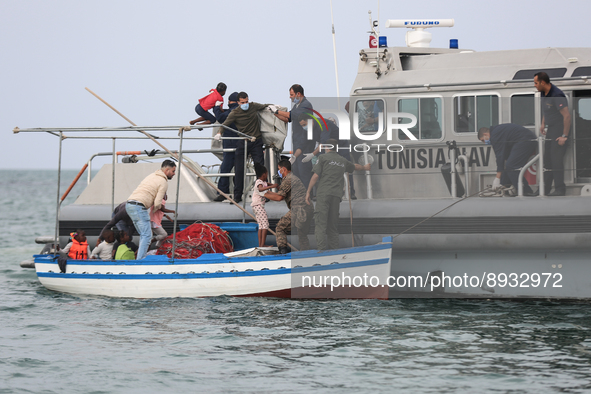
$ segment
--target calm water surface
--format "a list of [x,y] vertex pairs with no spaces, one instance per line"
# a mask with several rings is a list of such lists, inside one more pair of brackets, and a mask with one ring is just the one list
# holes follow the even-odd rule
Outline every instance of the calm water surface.
[[[465,300],[311,301],[230,298],[141,300],[77,297],[51,292],[40,285],[33,270],[20,268],[18,264],[41,249],[33,241],[36,236],[53,234],[56,192],[54,171],[5,171],[0,171],[0,211],[4,230],[0,237],[0,393],[133,393],[246,392],[267,393],[446,392],[475,393],[588,392],[591,388],[591,309],[588,303],[469,301]],[[76,170],[64,174],[64,188],[74,178]],[[66,203],[71,202],[80,190],[78,186]]]

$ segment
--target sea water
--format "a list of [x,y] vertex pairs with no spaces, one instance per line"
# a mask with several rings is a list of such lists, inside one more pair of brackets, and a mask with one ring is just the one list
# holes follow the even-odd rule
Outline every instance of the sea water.
[[[54,234],[57,172],[1,170],[0,214],[3,223],[0,241],[0,393],[187,393],[192,392],[309,393],[406,392],[493,393],[584,392],[591,389],[591,303],[446,300],[335,300],[327,301],[218,297],[202,299],[166,299],[144,300],[73,296],[49,291],[40,285],[33,269],[20,269],[19,262],[40,251],[41,246],[34,243],[34,237]],[[75,170],[62,173],[62,191],[76,175]],[[83,178],[64,204],[71,203],[85,185]]]

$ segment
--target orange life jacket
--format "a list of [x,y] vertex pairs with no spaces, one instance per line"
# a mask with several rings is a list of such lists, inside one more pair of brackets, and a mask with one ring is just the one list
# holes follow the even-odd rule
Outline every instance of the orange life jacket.
[[88,244],[86,240],[82,243],[79,242],[73,238],[72,239],[72,244],[69,251],[68,256],[68,257],[72,259],[81,260],[88,259]]

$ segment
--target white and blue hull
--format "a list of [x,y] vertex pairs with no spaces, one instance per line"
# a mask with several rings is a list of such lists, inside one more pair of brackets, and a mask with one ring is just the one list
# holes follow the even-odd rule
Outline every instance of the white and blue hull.
[[[56,258],[50,255],[35,255],[35,268],[40,282],[50,290],[72,294],[138,298],[234,296],[260,296],[310,298],[387,298],[386,279],[390,272],[391,254],[391,242],[376,245],[327,251],[312,251],[296,252],[284,255],[252,256],[240,257],[246,251],[224,254],[205,254],[196,259],[186,260],[172,260],[164,256],[147,256],[144,260],[114,261],[88,260],[68,260],[65,273],[61,273]],[[361,286],[348,290],[342,287],[338,290],[325,286],[314,287],[327,277],[344,275],[353,277],[367,275],[381,278],[377,286]]]

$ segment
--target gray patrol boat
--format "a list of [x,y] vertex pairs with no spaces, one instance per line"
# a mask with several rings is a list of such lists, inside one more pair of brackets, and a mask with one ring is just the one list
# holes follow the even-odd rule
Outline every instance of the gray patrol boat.
[[[550,48],[480,52],[458,48],[431,48],[425,27],[446,26],[450,21],[388,21],[388,27],[412,27],[407,34],[407,47],[389,47],[365,48],[360,51],[358,73],[349,96],[344,99],[308,98],[323,117],[336,117],[343,133],[344,105],[347,101],[350,142],[353,158],[358,162],[372,162],[371,170],[353,175],[356,199],[351,201],[346,192],[340,208],[341,247],[372,244],[389,235],[394,236],[390,297],[548,298],[569,299],[591,299],[591,211],[591,48]],[[514,122],[535,131],[540,148],[544,137],[539,131],[541,119],[540,97],[533,84],[534,73],[547,72],[552,82],[564,92],[568,100],[572,123],[565,161],[566,197],[523,197],[521,189],[494,194],[488,188],[496,175],[496,160],[491,146],[482,144],[475,135],[480,127]],[[61,208],[59,215],[59,235],[63,245],[70,232],[83,227],[92,242],[110,218],[113,207],[126,199],[145,176],[159,168],[159,163],[136,162],[149,156],[136,152],[101,168],[73,204]],[[254,221],[240,210],[224,202],[213,202],[217,192],[186,169],[181,169],[178,208],[178,223]],[[522,171],[536,190],[542,177],[536,177],[543,165],[541,150]],[[286,210],[284,202],[268,202],[266,206],[272,230]],[[281,148],[266,146],[266,166],[276,175]],[[215,182],[221,175],[196,165],[204,176]],[[177,199],[175,187],[170,186],[168,206],[173,207]],[[245,184],[248,191],[255,182],[251,166]],[[370,128],[364,122],[372,110],[377,118]],[[244,208],[250,210],[250,194],[245,194]],[[163,222],[168,233],[172,233],[171,223]],[[297,248],[297,236],[290,240]]]

